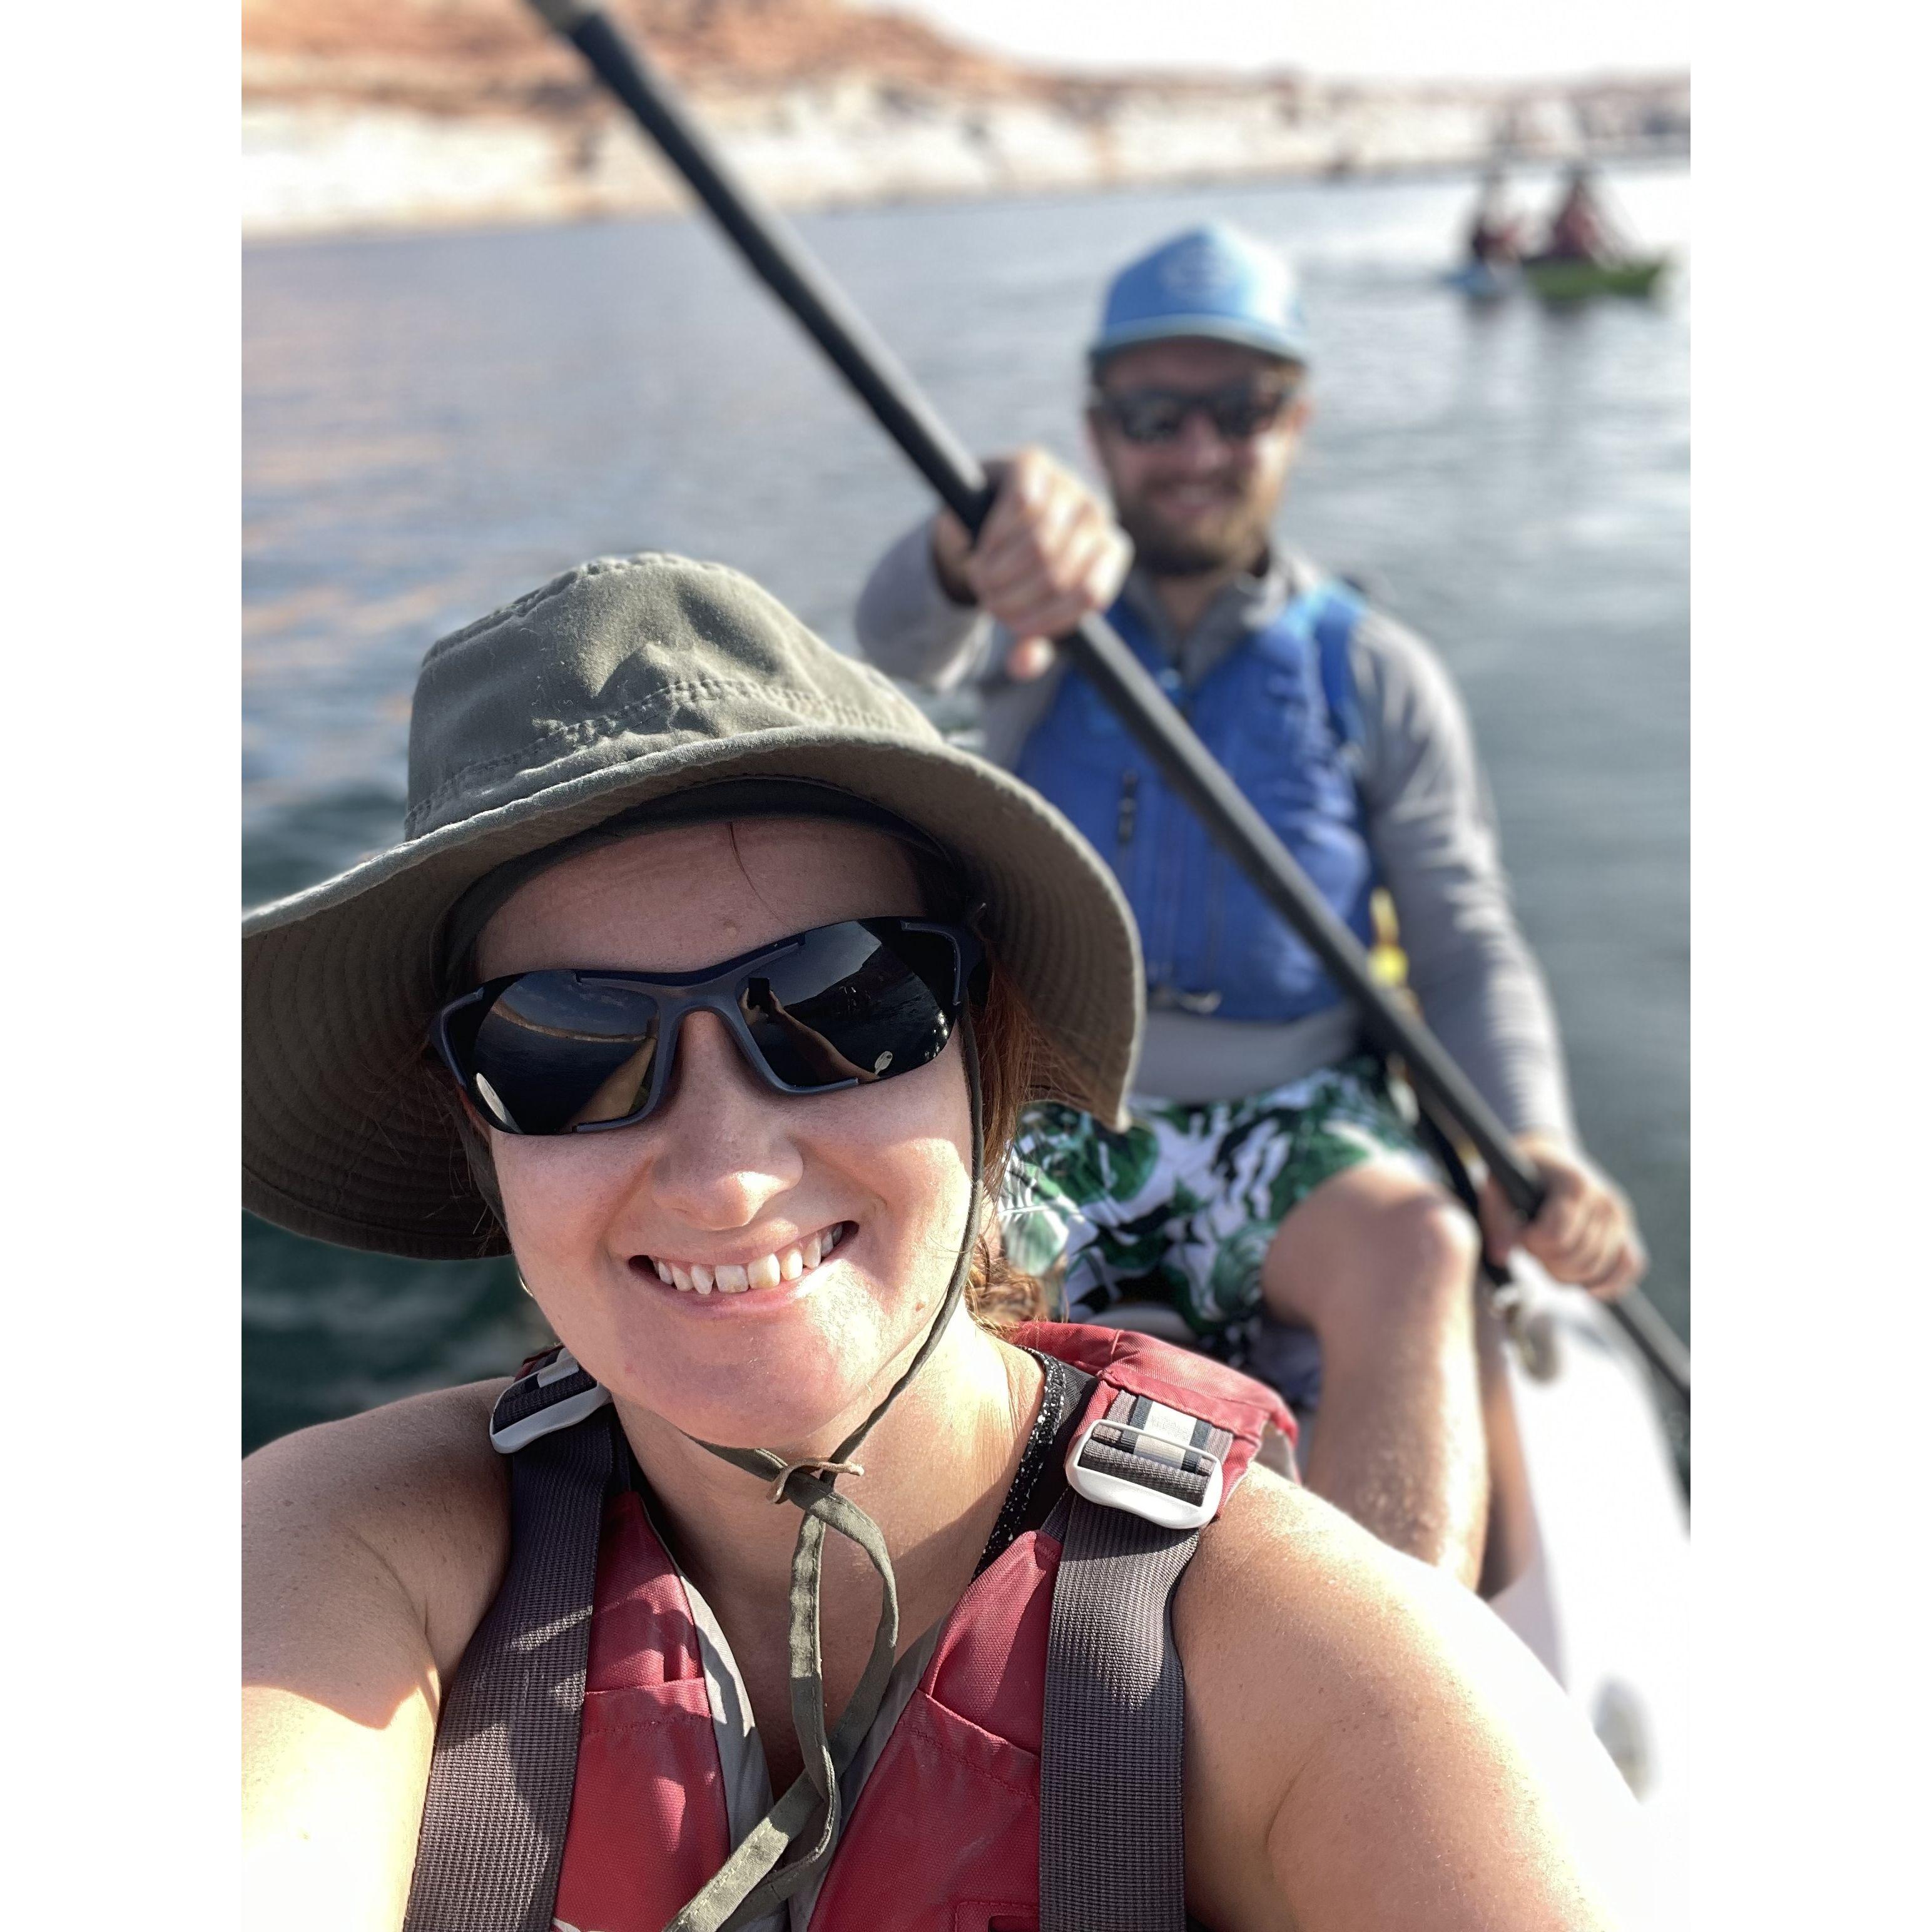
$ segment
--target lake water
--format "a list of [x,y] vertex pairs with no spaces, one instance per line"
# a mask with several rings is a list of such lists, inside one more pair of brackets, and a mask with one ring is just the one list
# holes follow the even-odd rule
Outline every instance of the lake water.
[[[1688,175],[1678,168],[1612,172],[1610,182],[1631,226],[1680,260],[1662,299],[1552,313],[1526,301],[1473,309],[1438,280],[1473,192],[1469,182],[1331,182],[872,210],[803,220],[805,235],[970,445],[988,452],[1034,440],[1077,456],[1078,352],[1110,269],[1168,232],[1212,215],[1233,219],[1294,251],[1318,341],[1317,416],[1282,524],[1292,545],[1351,575],[1435,644],[1463,689],[1493,785],[1522,922],[1555,988],[1586,1138],[1634,1197],[1655,1258],[1649,1290],[1680,1329],[1688,1317]],[[587,556],[658,547],[724,560],[751,573],[836,643],[850,646],[851,602],[878,548],[924,508],[920,484],[706,227],[680,220],[254,247],[244,262],[244,904],[304,886],[400,835],[409,697],[418,658],[434,638]],[[416,1388],[506,1370],[544,1332],[505,1264],[414,1264],[307,1243],[250,1219],[244,1226],[244,1438],[250,1443]]]

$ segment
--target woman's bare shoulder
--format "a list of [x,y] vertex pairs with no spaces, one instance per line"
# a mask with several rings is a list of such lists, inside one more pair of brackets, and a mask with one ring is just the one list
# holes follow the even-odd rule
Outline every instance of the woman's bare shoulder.
[[1265,1922],[1266,1911],[1287,1908],[1303,1923],[1429,1922],[1445,1928],[1643,1922],[1648,1916],[1636,1809],[1605,1755],[1553,1680],[1484,1604],[1451,1580],[1388,1549],[1319,1498],[1258,1470],[1243,1482],[1184,1574],[1174,1604],[1174,1626],[1189,1685],[1189,1830],[1214,1840],[1190,1867],[1228,1875],[1199,1915],[1210,1922]]
[[1176,1606],[1178,1628],[1184,1624],[1208,1647],[1241,1654],[1252,1649],[1280,1654],[1298,1649],[1314,1662],[1338,1643],[1347,1648],[1403,1638],[1430,1652],[1442,1634],[1437,1620],[1444,1614],[1460,1625],[1470,1611],[1488,1616],[1472,1594],[1426,1567],[1390,1549],[1323,1498],[1257,1465],[1234,1491],[1184,1574]]
[[508,1550],[506,1477],[488,1441],[488,1413],[501,1383],[436,1391],[296,1433],[266,1446],[244,1463],[243,1664],[244,1815],[252,1923],[296,1928],[400,1923],[442,1690],[496,1589]]
[[251,1594],[260,1601],[327,1587],[331,1576],[375,1565],[393,1580],[400,1599],[416,1610],[439,1664],[458,1657],[498,1584],[508,1553],[508,1517],[507,1471],[488,1439],[490,1410],[505,1384],[500,1380],[426,1393],[279,1438],[244,1461],[244,1551]]

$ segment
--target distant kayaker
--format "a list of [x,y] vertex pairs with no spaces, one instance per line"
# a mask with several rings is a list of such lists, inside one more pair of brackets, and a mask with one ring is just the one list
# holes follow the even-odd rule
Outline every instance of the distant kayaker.
[[[1584,1154],[1572,1123],[1558,1033],[1542,979],[1513,916],[1486,784],[1462,707],[1442,665],[1418,638],[1276,543],[1270,531],[1309,411],[1309,337],[1288,262],[1256,239],[1219,224],[1180,235],[1120,272],[1090,352],[1086,425],[1114,509],[1039,448],[998,465],[999,497],[976,548],[950,514],[910,530],[877,565],[856,608],[860,646],[884,669],[934,688],[981,682],[987,751],[1066,811],[1114,868],[1140,922],[1150,1005],[1134,1126],[1125,1134],[1064,1107],[1033,1118],[1021,1148],[1046,1177],[1042,1211],[1016,1229],[1037,1264],[1041,1226],[1064,1230],[1069,1306],[1089,1316],[1126,1300],[1172,1300],[1198,1335],[1237,1359],[1259,1309],[1319,1338],[1322,1404],[1306,1462],[1310,1484],[1397,1547],[1473,1580],[1482,1544],[1487,1488],[1471,1309],[1474,1235],[1424,1160],[1342,998],[1310,953],[1219,852],[1085,682],[1058,662],[1048,640],[1102,609],[1275,827],[1340,917],[1366,940],[1374,888],[1389,890],[1423,1012],[1547,1181],[1548,1204],[1526,1231],[1492,1186],[1484,1203],[1488,1245],[1499,1256],[1519,1240],[1557,1277],[1613,1296],[1642,1276],[1646,1258],[1626,1198]],[[1312,1367],[1283,1377],[1298,1404],[1315,1399]]]
[[1550,219],[1546,235],[1533,259],[1548,262],[1582,262],[1606,266],[1624,259],[1628,252],[1597,193],[1594,170],[1585,164],[1577,164],[1567,171],[1562,195]]
[[1029,1093],[1117,1118],[1141,1018],[1132,920],[1107,868],[1023,784],[952,748],[882,676],[832,651],[749,581],[722,567],[653,555],[584,566],[440,642],[414,697],[404,839],[244,926],[244,1201],[301,1234],[419,1258],[509,1252],[558,1339],[517,1378],[426,1394],[272,1442],[244,1465],[244,1834],[248,1932],[636,1932],[1029,1926],[1427,1926],[1433,1932],[1594,1932],[1643,1923],[1641,1814],[1581,1717],[1525,1648],[1468,1594],[1391,1552],[1275,1471],[1294,1425],[1275,1396],[1228,1367],[1142,1337],[1037,1321],[1040,1286],[1001,1266],[987,1207]]
[[1505,267],[1516,262],[1521,251],[1521,220],[1508,206],[1506,176],[1502,169],[1491,169],[1483,176],[1478,206],[1470,222],[1466,244],[1467,260],[1472,264],[1493,268]]

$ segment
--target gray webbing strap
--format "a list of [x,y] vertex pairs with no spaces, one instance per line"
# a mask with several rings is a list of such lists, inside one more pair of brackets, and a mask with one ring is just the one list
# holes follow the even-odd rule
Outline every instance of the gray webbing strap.
[[[1183,1842],[1184,1674],[1168,1618],[1172,1590],[1198,1542],[1199,1526],[1165,1527],[1124,1504],[1091,1502],[1076,1487],[1058,1504],[1046,1529],[1063,1543],[1050,1618],[1040,1781],[1040,1932],[1182,1932],[1186,1924]],[[1082,1434],[1070,1462],[1070,1479],[1077,1486],[1084,1472],[1143,1487],[1150,1497],[1218,1502],[1221,1463],[1232,1438],[1197,1421],[1184,1447],[1167,1433],[1136,1452],[1150,1406],[1144,1399],[1121,1394],[1103,1422]],[[1154,1418],[1172,1430],[1174,1411]]]
[[[501,1588],[468,1646],[442,1706],[427,1792],[404,1932],[551,1932],[580,1736],[602,1510],[619,1463],[611,1411],[530,1438],[511,1457],[512,1528],[510,1562]],[[580,1400],[592,1384],[580,1370],[541,1389],[532,1372],[505,1391],[493,1424],[514,1427],[541,1409]]]

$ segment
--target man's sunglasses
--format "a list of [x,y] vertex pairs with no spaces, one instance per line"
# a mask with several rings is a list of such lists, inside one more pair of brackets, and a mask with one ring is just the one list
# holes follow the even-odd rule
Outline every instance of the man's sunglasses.
[[1232,442],[1246,440],[1272,427],[1294,400],[1298,389],[1294,383],[1268,383],[1244,380],[1207,392],[1151,388],[1120,392],[1096,390],[1090,406],[1130,442],[1144,446],[1171,442],[1180,435],[1188,417],[1198,411],[1205,414],[1221,438]]
[[430,1044],[488,1121],[506,1133],[545,1136],[621,1128],[645,1119],[658,1106],[670,1085],[679,1028],[688,1013],[707,1010],[722,1018],[747,1063],[772,1088],[786,1094],[824,1094],[890,1078],[930,1064],[946,1047],[985,956],[979,940],[962,925],[889,917],[838,922],[794,935],[699,972],[678,974],[571,969],[536,970],[493,980],[443,1006],[431,1022]]

